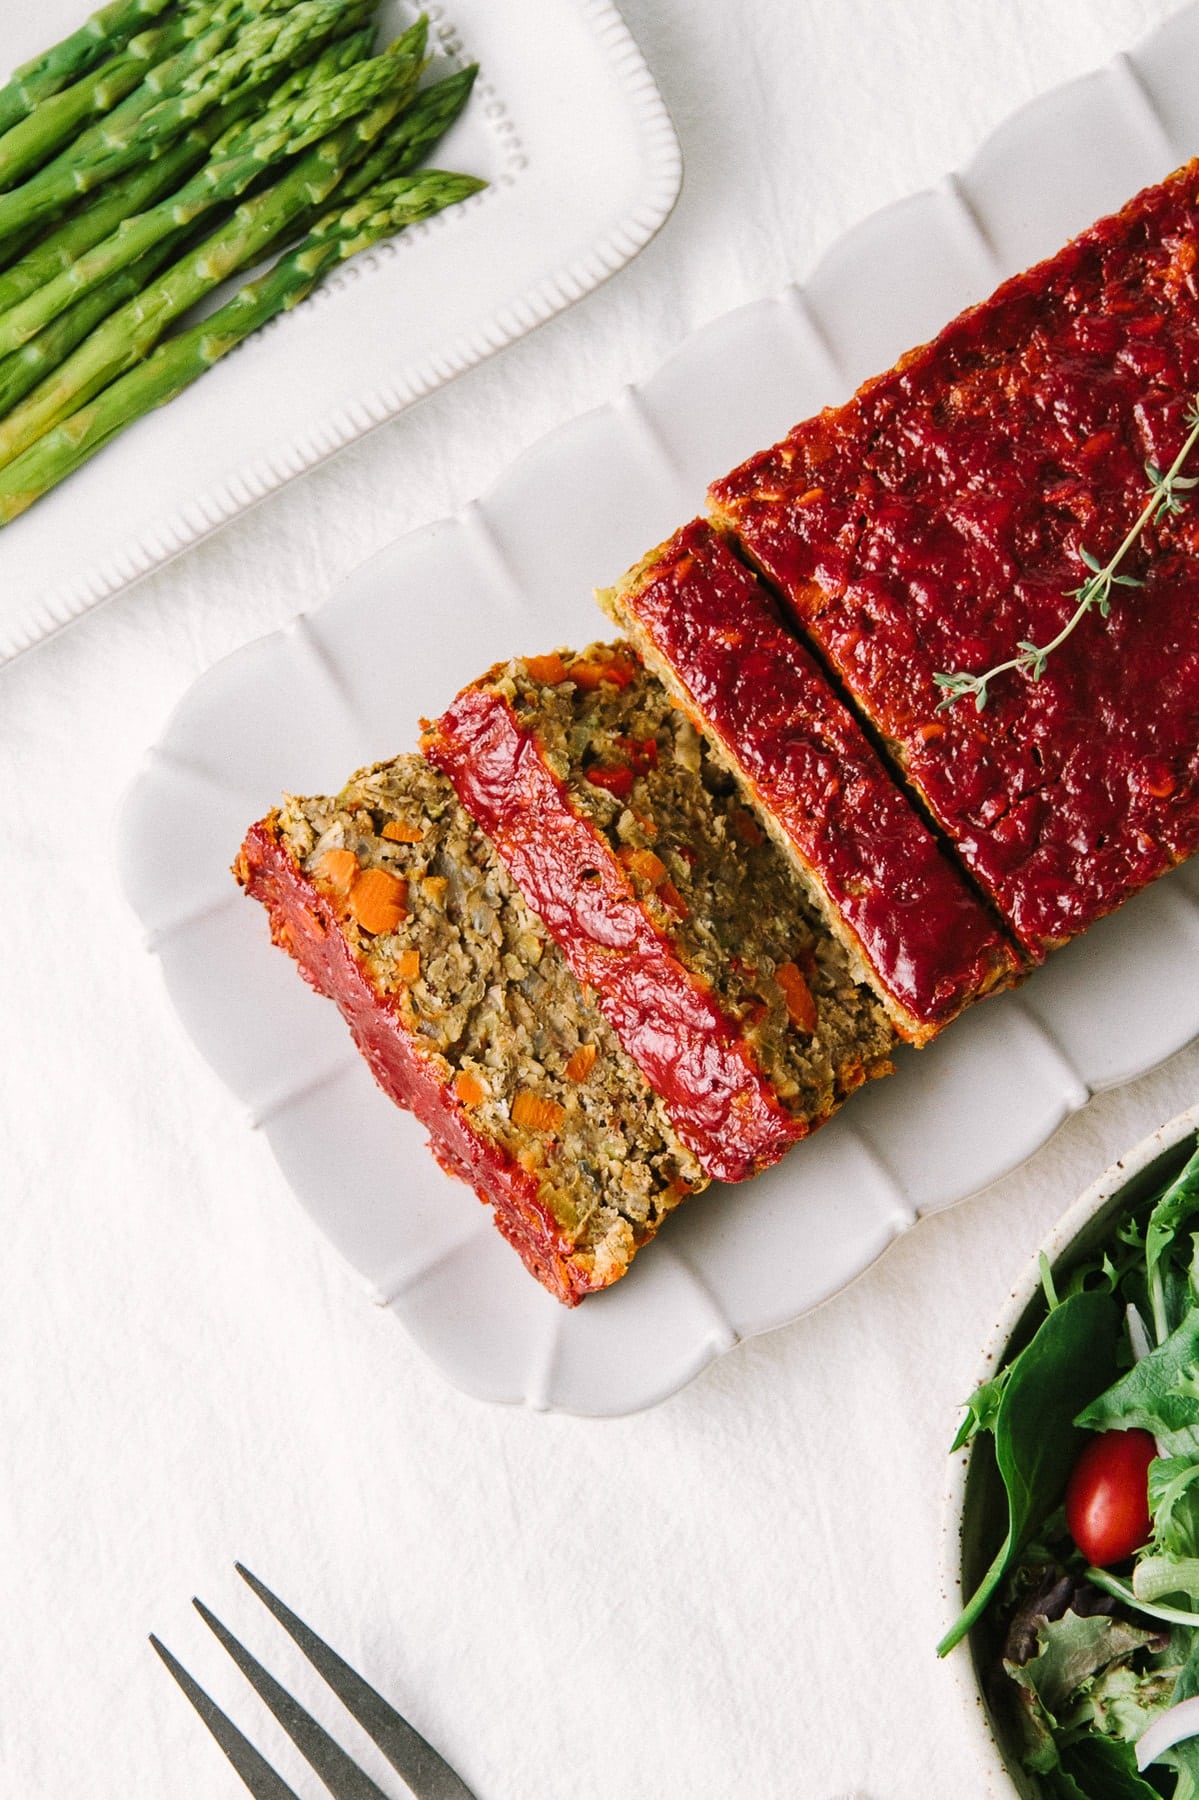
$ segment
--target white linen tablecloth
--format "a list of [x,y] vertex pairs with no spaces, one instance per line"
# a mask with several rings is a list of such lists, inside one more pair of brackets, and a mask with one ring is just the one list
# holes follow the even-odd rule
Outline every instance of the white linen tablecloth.
[[0,1793],[146,1800],[243,1791],[146,1646],[154,1629],[254,1734],[303,1797],[323,1792],[260,1712],[187,1602],[198,1591],[290,1681],[300,1671],[231,1568],[239,1557],[286,1597],[443,1748],[484,1800],[969,1800],[981,1791],[972,1729],[950,1673],[935,1661],[945,1452],[1009,1276],[1066,1205],[1119,1153],[1199,1096],[1199,1045],[1135,1084],[1092,1101],[1019,1173],[909,1234],[847,1291],[798,1324],[741,1347],[655,1411],[605,1423],[489,1407],[451,1389],[304,1220],[266,1148],[184,1037],[114,879],[111,835],[120,797],[180,696],[216,659],[310,607],[376,548],[480,494],[538,436],[648,374],[695,326],[801,276],[848,225],[957,166],[1016,105],[1110,57],[1174,11],[1174,0],[748,0],[626,0],[624,11],[672,110],[686,159],[685,191],[669,224],[634,264],[569,312],[329,463],[0,675],[3,1104],[0,1108],[0,1445]]

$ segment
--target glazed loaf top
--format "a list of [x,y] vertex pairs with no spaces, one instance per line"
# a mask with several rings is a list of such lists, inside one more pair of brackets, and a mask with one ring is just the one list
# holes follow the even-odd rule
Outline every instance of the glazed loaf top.
[[713,511],[777,588],[1034,958],[1082,930],[1199,844],[1199,506],[1154,521],[1120,567],[1142,585],[1114,587],[1109,618],[1090,611],[1035,681],[1020,672],[997,678],[981,711],[968,698],[943,707],[937,673],[983,672],[1013,655],[1021,643],[1049,644],[1071,616],[1091,559],[1108,562],[1148,499],[1146,463],[1166,469],[1184,441],[1199,382],[1199,165],[1191,164],[952,322],[935,340],[714,485]]

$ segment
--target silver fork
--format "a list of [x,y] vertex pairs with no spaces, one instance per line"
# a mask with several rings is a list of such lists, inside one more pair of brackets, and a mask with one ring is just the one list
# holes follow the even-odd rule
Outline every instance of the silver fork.
[[[243,1565],[236,1564],[237,1571],[285,1629],[351,1715],[357,1720],[418,1800],[476,1800],[472,1792],[430,1744],[392,1706]],[[336,1800],[388,1800],[386,1795],[309,1713],[305,1711],[198,1598],[193,1604]],[[152,1645],[256,1800],[300,1800],[297,1796],[153,1633]]]

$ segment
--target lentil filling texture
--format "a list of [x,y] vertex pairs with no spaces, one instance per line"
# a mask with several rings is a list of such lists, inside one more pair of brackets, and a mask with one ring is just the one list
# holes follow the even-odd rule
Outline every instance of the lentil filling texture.
[[632,1251],[684,1195],[707,1184],[696,1160],[674,1135],[649,1087],[596,1008],[589,1004],[561,957],[441,775],[420,757],[404,756],[358,773],[335,798],[287,799],[280,813],[280,834],[297,863],[322,891],[344,894],[343,930],[375,986],[394,1003],[416,1040],[446,1064],[445,1080],[473,1122],[540,1181],[542,1197],[564,1230],[584,1248],[622,1237]]
[[738,1028],[788,1113],[817,1122],[868,1076],[887,1072],[895,1035],[882,1004],[853,977],[847,952],[819,917],[791,865],[741,798],[733,779],[659,681],[621,644],[511,663],[491,684],[507,698],[520,724],[534,731],[546,763],[625,869],[643,906],[686,964],[703,979]]

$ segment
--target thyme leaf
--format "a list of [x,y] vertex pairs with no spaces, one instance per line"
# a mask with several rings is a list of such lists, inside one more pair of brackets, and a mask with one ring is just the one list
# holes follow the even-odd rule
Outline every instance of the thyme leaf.
[[961,699],[972,698],[979,713],[988,703],[990,683],[1008,672],[1022,673],[1035,682],[1043,676],[1049,657],[1064,644],[1087,613],[1095,609],[1103,619],[1109,617],[1114,587],[1143,587],[1144,579],[1119,572],[1121,563],[1140,538],[1147,525],[1183,511],[1184,496],[1199,486],[1199,476],[1183,476],[1182,471],[1199,438],[1199,397],[1197,393],[1183,417],[1189,432],[1171,465],[1164,471],[1150,459],[1144,465],[1150,496],[1112,557],[1104,564],[1085,546],[1079,547],[1079,558],[1089,573],[1078,587],[1065,591],[1064,598],[1075,600],[1075,609],[1059,633],[1043,646],[1026,639],[1018,642],[1016,654],[979,675],[963,671],[937,672],[932,680],[943,692],[936,710],[940,712]]

